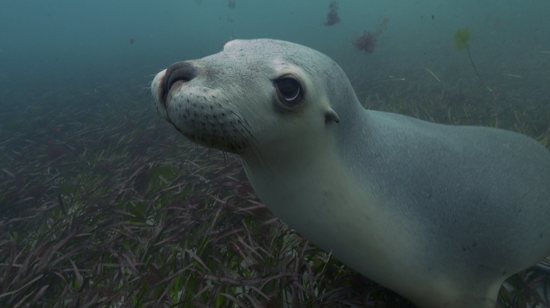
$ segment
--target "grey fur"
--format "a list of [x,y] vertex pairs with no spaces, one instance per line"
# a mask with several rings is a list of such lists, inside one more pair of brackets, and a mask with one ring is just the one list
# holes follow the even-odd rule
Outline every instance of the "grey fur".
[[[162,100],[164,72],[159,73],[151,86],[159,113],[189,138],[204,145],[241,154],[249,178],[260,199],[279,217],[304,236],[364,275],[407,297],[421,308],[495,308],[498,291],[503,281],[512,274],[532,266],[550,254],[550,152],[531,138],[512,132],[491,128],[434,124],[401,115],[362,109],[346,76],[336,63],[321,53],[299,45],[275,40],[230,41],[221,53],[190,62],[197,70],[197,76],[185,84],[172,87],[166,101]],[[289,110],[280,106],[273,85],[275,79],[290,72],[304,83],[304,100],[298,107]]]

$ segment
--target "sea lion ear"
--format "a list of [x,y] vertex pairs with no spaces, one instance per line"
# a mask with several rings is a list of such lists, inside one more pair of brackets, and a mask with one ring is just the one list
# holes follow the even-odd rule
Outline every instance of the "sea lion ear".
[[333,122],[338,123],[340,122],[339,118],[337,114],[333,109],[329,109],[325,114],[325,123]]

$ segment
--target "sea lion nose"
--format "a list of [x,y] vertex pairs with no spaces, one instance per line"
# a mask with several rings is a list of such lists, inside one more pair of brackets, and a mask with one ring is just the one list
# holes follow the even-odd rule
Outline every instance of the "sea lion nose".
[[165,74],[160,91],[160,95],[164,103],[166,103],[166,99],[169,92],[174,83],[179,81],[188,82],[197,76],[197,69],[189,62],[177,62],[168,67]]

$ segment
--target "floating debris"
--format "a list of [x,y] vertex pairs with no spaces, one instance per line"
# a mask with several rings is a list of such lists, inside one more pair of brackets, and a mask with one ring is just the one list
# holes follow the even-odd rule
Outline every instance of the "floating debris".
[[327,18],[326,22],[322,25],[328,26],[332,26],[340,22],[340,19],[337,12],[338,8],[338,3],[337,1],[333,1],[329,4],[329,8],[330,10],[328,14],[327,12]]
[[441,81],[432,71],[427,68],[424,68],[427,72],[431,74],[438,82],[442,82]]
[[519,78],[524,78],[521,76],[507,73],[501,73],[501,75],[510,77]]
[[368,54],[373,52],[376,45],[376,35],[369,33],[371,32],[364,31],[363,35],[359,37],[354,41],[353,40],[352,45],[355,46],[355,47],[357,51],[363,51]]
[[358,51],[363,51],[367,54],[372,53],[376,47],[377,37],[380,36],[387,27],[388,20],[390,19],[384,18],[381,24],[377,25],[377,30],[375,33],[371,33],[365,30],[364,29],[363,35],[356,38],[356,40],[351,43],[356,49]]

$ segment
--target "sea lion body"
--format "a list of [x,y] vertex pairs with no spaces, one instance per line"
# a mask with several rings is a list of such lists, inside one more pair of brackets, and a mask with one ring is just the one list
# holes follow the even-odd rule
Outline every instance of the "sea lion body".
[[[157,75],[151,86],[158,113],[191,140],[204,145],[236,153],[242,157],[248,178],[259,198],[283,221],[317,245],[357,271],[406,297],[422,308],[494,308],[500,285],[510,275],[534,265],[550,254],[550,152],[536,141],[520,134],[492,128],[435,124],[397,114],[367,110],[360,105],[346,75],[336,63],[321,53],[300,45],[274,40],[238,41],[227,42],[222,52],[202,59],[178,63]],[[294,91],[295,85],[287,79],[297,80],[299,91]],[[296,92],[299,99],[288,101]]]

